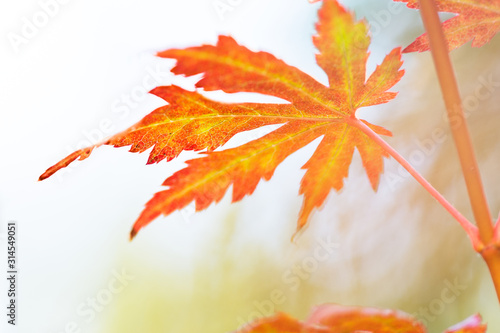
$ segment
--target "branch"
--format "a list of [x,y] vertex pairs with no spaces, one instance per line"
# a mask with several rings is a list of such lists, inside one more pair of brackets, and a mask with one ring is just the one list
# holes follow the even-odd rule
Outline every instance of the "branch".
[[479,232],[481,243],[486,245],[479,251],[489,268],[499,301],[500,301],[500,248],[495,243],[494,236],[495,232],[492,219],[484,191],[468,128],[466,122],[461,100],[445,37],[434,0],[419,0],[421,16],[429,38],[430,47],[442,93],[445,103],[450,123],[456,123],[451,128],[465,180],[474,216]]
[[491,240],[493,236],[493,227],[492,220],[486,199],[478,167],[470,137],[454,72],[449,56],[447,44],[435,4],[433,0],[419,0],[421,9],[420,11],[429,39],[431,51],[446,107],[449,119],[452,124],[451,129],[459,157],[476,223],[478,227],[482,242],[487,245]]

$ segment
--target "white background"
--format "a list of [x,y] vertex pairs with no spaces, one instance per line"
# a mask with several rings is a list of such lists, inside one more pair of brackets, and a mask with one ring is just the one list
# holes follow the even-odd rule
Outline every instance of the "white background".
[[[89,140],[96,140],[126,128],[163,103],[157,97],[141,95],[152,71],[163,72],[160,84],[180,84],[189,89],[194,81],[165,74],[174,62],[157,58],[153,54],[164,49],[214,43],[218,34],[229,34],[253,50],[266,50],[326,83],[326,77],[315,64],[312,37],[318,4],[311,5],[305,0],[235,1],[231,11],[217,14],[212,0],[171,1],[143,0],[72,1],[52,7],[53,15],[16,48],[11,41],[13,34],[22,36],[26,23],[43,14],[41,4],[51,1],[3,1],[0,10],[1,33],[0,44],[0,219],[3,229],[8,220],[17,220],[19,243],[18,326],[8,332],[62,333],[69,323],[75,322],[80,332],[137,332],[132,323],[120,328],[119,322],[138,323],[141,331],[160,332],[167,327],[169,332],[194,332],[197,327],[213,332],[235,329],[238,321],[227,313],[236,299],[250,300],[263,298],[227,284],[229,296],[196,299],[203,290],[222,290],[212,285],[230,280],[237,270],[257,270],[262,281],[254,277],[248,280],[260,286],[280,279],[264,265],[287,265],[303,255],[324,229],[317,226],[308,231],[298,245],[289,243],[300,204],[298,193],[300,168],[312,151],[314,144],[290,158],[278,169],[274,180],[260,185],[254,196],[232,206],[229,197],[204,212],[193,215],[189,210],[159,219],[140,232],[136,240],[128,242],[128,233],[144,204],[171,173],[182,167],[182,161],[194,155],[183,153],[178,161],[146,166],[147,154],[128,154],[126,148],[99,147],[87,160],[75,163],[69,170],[42,182],[36,180],[44,170]],[[484,267],[474,259],[461,269],[432,274],[416,264],[414,273],[396,270],[412,247],[394,250],[395,245],[409,244],[419,226],[409,223],[406,230],[398,229],[403,221],[393,215],[387,219],[387,230],[400,232],[397,243],[389,244],[370,238],[385,235],[383,227],[365,226],[374,232],[365,241],[373,244],[387,257],[381,257],[368,246],[365,255],[382,262],[367,276],[337,276],[338,285],[349,285],[349,291],[326,294],[324,290],[336,290],[331,275],[317,275],[303,293],[302,306],[294,315],[300,315],[314,303],[330,301],[369,306],[393,306],[413,311],[439,297],[445,278],[452,282],[457,276],[448,272],[478,269],[484,277]],[[367,7],[362,1],[349,1],[348,5],[380,28],[375,34],[369,71],[395,46],[408,44],[420,31],[417,13],[406,8],[386,19],[376,14],[389,8],[388,0]],[[95,297],[110,284],[114,273],[126,270],[134,279],[122,294],[118,294],[91,320],[87,321],[75,311],[90,298]],[[491,295],[492,290],[486,277],[484,291],[471,285],[468,289],[472,310],[452,304],[433,324],[441,328],[482,309],[481,295]],[[364,177],[348,181],[351,186],[340,203],[348,204],[361,192],[369,200],[387,200],[372,195]],[[458,254],[469,253],[468,242],[452,221],[438,230],[452,228]],[[152,307],[154,294],[159,298],[171,298],[178,306]],[[246,259],[249,254],[264,254],[268,263]],[[217,256],[233,256],[230,267],[223,266]],[[322,214],[338,213],[339,208],[332,202]],[[123,95],[133,99],[134,105],[123,110]],[[346,216],[369,218],[372,212],[354,212]],[[227,224],[235,228],[233,239],[225,239]],[[178,326],[162,323],[166,315],[178,320]],[[426,285],[413,282],[426,276],[435,276]],[[348,244],[357,242],[351,234],[341,235]],[[427,296],[417,297],[421,292],[410,289],[428,287]],[[132,302],[140,303],[145,312],[135,312]],[[112,131],[102,131],[102,121],[114,127]],[[2,333],[6,325],[2,309],[1,316]],[[349,261],[344,268],[348,271],[356,264]],[[376,281],[387,281],[388,285],[377,287]],[[148,287],[160,285],[162,290],[152,291]],[[217,244],[231,244],[230,248],[218,248]],[[353,173],[362,173],[358,162]],[[472,279],[469,272],[459,279]],[[177,284],[161,282],[166,277]],[[326,230],[341,230],[343,226],[336,226]],[[414,218],[422,214],[405,212]],[[5,285],[0,284],[3,301]],[[414,243],[423,248],[427,243]],[[370,280],[375,288],[368,289]],[[213,93],[214,98],[225,98]]]

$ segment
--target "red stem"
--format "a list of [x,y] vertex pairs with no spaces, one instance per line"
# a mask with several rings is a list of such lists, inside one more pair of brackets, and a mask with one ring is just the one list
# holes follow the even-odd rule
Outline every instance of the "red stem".
[[482,244],[479,238],[478,230],[476,226],[470,222],[450,203],[416,170],[405,159],[368,126],[357,118],[348,118],[348,123],[351,125],[356,127],[362,131],[381,147],[407,170],[436,200],[455,218],[467,233],[473,245],[474,249],[478,250],[482,248]]

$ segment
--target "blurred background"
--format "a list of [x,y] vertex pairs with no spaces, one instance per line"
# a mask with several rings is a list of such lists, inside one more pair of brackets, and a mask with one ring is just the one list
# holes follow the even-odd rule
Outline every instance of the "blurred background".
[[[220,203],[196,214],[192,206],[156,220],[129,243],[128,236],[131,226],[150,197],[161,188],[161,182],[196,154],[184,153],[175,161],[146,166],[147,154],[127,154],[128,148],[99,147],[86,161],[76,162],[44,182],[36,182],[41,173],[71,152],[127,128],[164,102],[146,93],[155,86],[175,84],[191,90],[196,78],[175,77],[168,73],[174,61],[154,57],[156,51],[215,42],[219,34],[228,34],[250,49],[268,51],[326,84],[326,75],[316,66],[311,38],[319,4],[310,5],[306,0],[190,0],[182,1],[128,0],[86,1],[27,0],[20,2],[1,1],[0,122],[1,167],[0,190],[1,249],[5,249],[7,221],[18,222],[18,325],[12,329],[2,314],[2,332],[82,333],[107,332],[231,332],[246,322],[281,310],[304,320],[315,304],[327,303],[401,309],[427,323],[430,332],[439,332],[479,311],[493,332],[500,331],[500,310],[487,269],[456,222],[392,160],[388,160],[378,193],[371,190],[357,152],[342,194],[331,193],[323,208],[312,216],[309,227],[291,242],[301,202],[298,190],[303,166],[317,145],[318,139],[284,161],[270,181],[260,183],[254,195],[232,205],[230,192]],[[393,91],[402,91],[392,103],[360,110],[359,115],[394,132],[394,137],[387,140],[420,171],[468,218],[472,216],[444,113],[444,109],[429,53],[403,55],[406,74]],[[486,47],[472,49],[469,42],[452,53],[492,213],[496,217],[500,208],[498,128],[500,124],[499,64],[500,40],[497,35]],[[360,0],[343,2],[359,17],[371,22],[372,36],[368,73],[396,46],[406,46],[423,31],[418,13],[399,3]],[[221,101],[276,101],[269,97],[247,94],[226,95],[216,92],[206,95]],[[271,127],[236,136],[225,147],[237,145],[270,131]],[[0,281],[2,305],[6,302],[6,279]],[[6,271],[4,258],[0,265]]]

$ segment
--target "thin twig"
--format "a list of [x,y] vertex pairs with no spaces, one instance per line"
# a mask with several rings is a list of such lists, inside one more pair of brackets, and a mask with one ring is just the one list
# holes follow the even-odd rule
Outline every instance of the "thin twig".
[[469,221],[430,184],[417,170],[413,168],[409,162],[396,151],[376,133],[369,127],[357,118],[349,118],[349,123],[353,126],[357,127],[373,140],[408,171],[443,207],[455,218],[467,233],[475,250],[479,250],[482,248],[482,244],[480,240],[477,227]]

